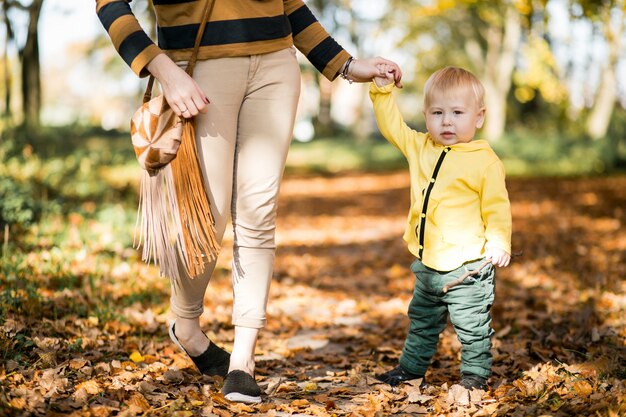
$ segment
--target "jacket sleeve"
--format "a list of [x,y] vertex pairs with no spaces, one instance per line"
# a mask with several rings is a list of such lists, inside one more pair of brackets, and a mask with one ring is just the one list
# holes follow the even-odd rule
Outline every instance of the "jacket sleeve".
[[350,54],[343,49],[327,32],[321,25],[310,10],[302,0],[283,0],[284,4],[284,8],[290,23],[295,46],[299,51],[303,53],[316,69],[324,75],[328,80],[334,80],[339,74],[339,72],[344,63],[350,58]]
[[485,235],[487,242],[487,247],[493,247],[501,249],[511,254],[512,219],[510,203],[505,183],[505,173],[503,165],[498,158],[496,161],[489,164],[486,168],[482,177],[481,196],[481,213],[485,226]]
[[146,68],[147,64],[157,55],[163,52],[149,37],[141,27],[138,21],[130,8],[128,0],[96,0],[96,12],[101,22],[111,39],[114,46],[122,58],[131,68],[136,74],[143,77],[149,74]]
[[375,118],[381,134],[392,144],[398,148],[407,157],[407,145],[413,141],[415,145],[421,143],[422,139],[418,138],[419,133],[409,127],[404,121],[400,111],[398,108],[392,93],[394,87],[393,83],[379,88],[375,83],[371,81],[369,93],[373,105]]

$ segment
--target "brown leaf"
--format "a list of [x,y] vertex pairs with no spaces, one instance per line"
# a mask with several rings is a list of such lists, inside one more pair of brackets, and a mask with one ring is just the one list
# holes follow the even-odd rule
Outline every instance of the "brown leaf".
[[97,405],[90,405],[89,410],[90,414],[94,417],[107,417],[111,415],[115,410],[111,407],[95,404]]
[[154,392],[157,388],[157,387],[149,382],[145,381],[141,381],[139,384],[139,391],[144,394],[149,394]]
[[21,332],[26,326],[25,322],[20,319],[11,318],[7,318],[4,322],[1,328],[4,333],[5,333],[7,337],[12,337]]
[[170,369],[166,371],[163,375],[164,378],[166,382],[174,384],[179,384],[183,382],[184,380],[184,376],[182,372],[183,371]]
[[15,361],[11,359],[10,359],[6,361],[5,368],[8,373],[10,373],[19,368],[19,364]]
[[470,404],[470,399],[468,390],[462,386],[457,384],[453,384],[450,388],[447,395],[446,401],[450,404],[456,404],[460,405],[465,406]]
[[429,414],[429,411],[427,407],[420,405],[414,404],[410,404],[405,407],[401,408],[401,412],[405,414],[414,415],[425,414],[423,415]]
[[82,405],[86,404],[90,396],[84,388],[77,388],[73,395],[72,394],[72,399],[78,404]]
[[133,392],[127,402],[130,406],[135,406],[139,408],[144,411],[148,411],[151,408],[148,402],[143,395],[137,392]]
[[77,358],[79,359],[71,359],[69,363],[69,366],[71,369],[78,370],[82,368],[87,365],[88,361],[82,358]]

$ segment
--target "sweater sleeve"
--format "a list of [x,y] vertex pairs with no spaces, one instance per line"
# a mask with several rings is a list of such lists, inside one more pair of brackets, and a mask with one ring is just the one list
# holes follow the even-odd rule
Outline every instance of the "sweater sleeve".
[[418,133],[407,125],[404,121],[400,111],[398,108],[392,93],[394,87],[393,83],[387,85],[379,88],[373,81],[370,85],[369,95],[373,105],[374,113],[380,132],[389,142],[395,146],[407,157],[407,147],[411,140],[416,141]]
[[487,242],[487,247],[493,247],[501,249],[511,254],[512,219],[511,212],[510,203],[505,183],[505,174],[504,167],[499,159],[487,166],[482,177],[481,196],[481,212],[483,220],[485,224],[485,235]]
[[302,0],[283,0],[285,12],[287,14],[292,30],[295,47],[302,52],[317,70],[323,74],[328,80],[334,80],[338,75],[341,68],[346,61],[350,58],[350,54],[343,49],[327,32],[321,25],[310,10]]
[[111,39],[114,46],[122,58],[131,68],[136,74],[143,77],[149,74],[146,68],[147,65],[154,57],[163,52],[149,37],[141,27],[138,21],[132,11],[127,0],[96,0],[96,12],[101,22]]

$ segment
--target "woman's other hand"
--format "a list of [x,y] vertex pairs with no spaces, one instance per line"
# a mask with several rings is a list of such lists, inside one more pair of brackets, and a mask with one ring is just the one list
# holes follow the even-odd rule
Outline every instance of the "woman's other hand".
[[165,54],[159,54],[148,63],[147,67],[148,71],[159,81],[164,96],[169,105],[176,114],[184,118],[190,118],[200,113],[206,113],[208,110],[207,104],[210,102],[204,93],[193,79],[181,68],[177,65]]

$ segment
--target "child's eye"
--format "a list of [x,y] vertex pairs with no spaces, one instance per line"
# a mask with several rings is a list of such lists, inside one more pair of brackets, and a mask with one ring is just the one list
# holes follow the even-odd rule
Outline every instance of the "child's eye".
[[441,115],[442,113],[442,111],[433,111],[432,114],[435,115]]
[[458,115],[462,115],[463,113],[463,111],[457,110],[453,112],[455,113],[453,114]]

